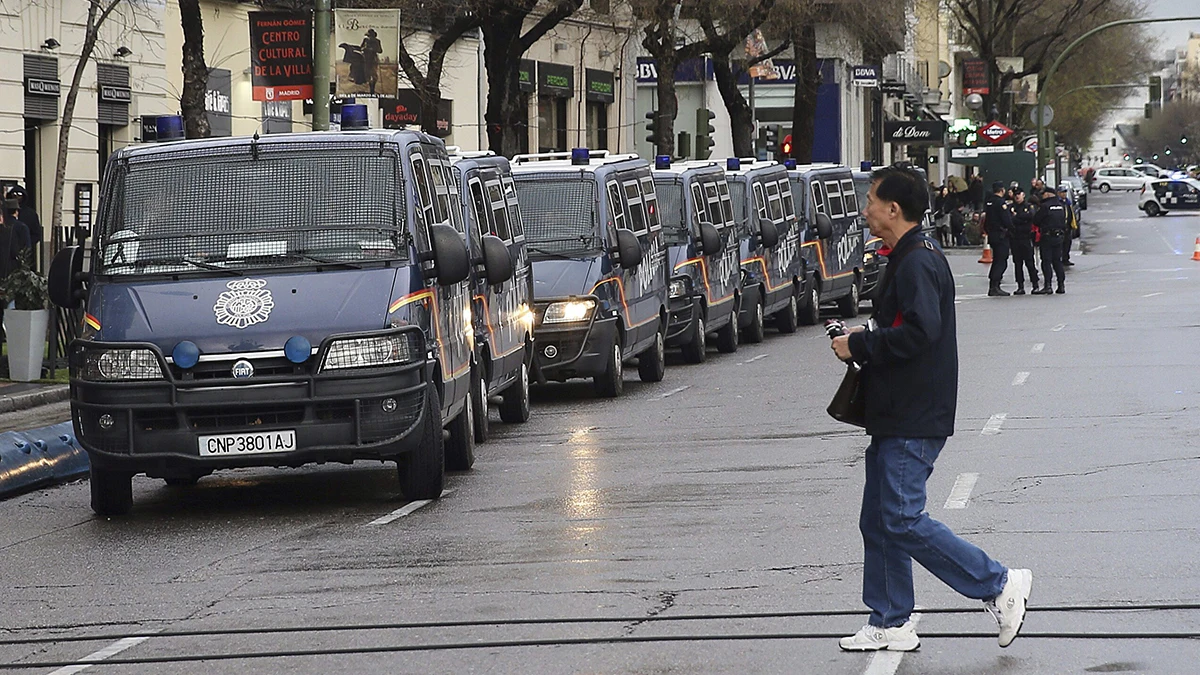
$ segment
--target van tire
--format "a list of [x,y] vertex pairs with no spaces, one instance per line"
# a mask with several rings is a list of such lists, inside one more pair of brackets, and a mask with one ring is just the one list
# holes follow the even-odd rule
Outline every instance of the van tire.
[[638,370],[641,381],[651,383],[662,381],[665,375],[665,339],[661,328],[656,332],[652,346],[641,353],[638,358]]
[[93,463],[90,468],[90,480],[91,506],[95,514],[102,516],[119,516],[127,514],[132,509],[132,473],[98,467]]
[[482,374],[478,377],[473,378],[470,395],[473,408],[473,426],[475,444],[486,442],[489,436],[489,404],[487,392],[487,385]]
[[596,392],[599,396],[607,398],[617,398],[623,393],[623,381],[624,377],[622,351],[620,340],[614,340],[609,359],[604,373],[593,378],[593,384]]
[[398,474],[401,491],[408,500],[438,499],[444,487],[444,453],[443,428],[441,418],[440,399],[436,388],[430,385],[427,390],[425,418],[419,446],[398,460]]
[[691,364],[699,364],[705,362],[707,355],[707,342],[706,327],[703,316],[697,316],[693,324],[693,336],[691,340],[682,346],[681,351],[685,361]]
[[449,436],[444,445],[444,459],[446,471],[467,471],[473,466],[475,442],[474,429],[474,412],[472,403],[469,396],[464,405],[462,410],[447,426]]
[[737,312],[735,312],[724,326],[716,332],[717,340],[716,344],[719,352],[724,353],[734,353],[738,350],[739,344],[737,325]]
[[797,329],[799,309],[796,292],[794,288],[792,293],[785,308],[774,315],[776,327],[780,333],[787,334],[795,333]]
[[746,328],[743,334],[747,343],[762,343],[765,337],[763,306],[763,297],[757,297],[754,302],[752,320]]
[[820,301],[818,287],[819,281],[814,278],[808,292],[800,318],[801,323],[805,325],[816,325],[820,320]]
[[838,300],[838,307],[842,318],[854,318],[859,315],[860,297],[860,284],[857,272],[848,295]]
[[504,391],[499,409],[501,419],[506,423],[524,423],[530,418],[529,373],[529,365],[523,360],[516,380]]

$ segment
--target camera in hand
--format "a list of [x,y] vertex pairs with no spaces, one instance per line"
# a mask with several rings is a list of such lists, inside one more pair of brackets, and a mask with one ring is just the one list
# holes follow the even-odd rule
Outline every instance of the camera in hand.
[[846,335],[848,331],[844,322],[837,319],[830,319],[825,322],[825,331],[830,339],[841,336]]

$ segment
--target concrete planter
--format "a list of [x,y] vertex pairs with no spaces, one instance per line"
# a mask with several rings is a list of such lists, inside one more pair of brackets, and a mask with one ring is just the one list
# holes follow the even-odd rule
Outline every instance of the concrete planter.
[[5,309],[4,314],[4,327],[7,341],[10,378],[16,381],[29,382],[40,378],[44,354],[49,314],[49,310],[25,310]]

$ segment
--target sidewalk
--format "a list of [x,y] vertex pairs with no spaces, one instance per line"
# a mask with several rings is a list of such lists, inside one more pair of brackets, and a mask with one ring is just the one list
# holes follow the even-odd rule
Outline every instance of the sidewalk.
[[0,414],[24,410],[67,400],[69,396],[69,386],[65,384],[52,384],[5,382],[0,382]]

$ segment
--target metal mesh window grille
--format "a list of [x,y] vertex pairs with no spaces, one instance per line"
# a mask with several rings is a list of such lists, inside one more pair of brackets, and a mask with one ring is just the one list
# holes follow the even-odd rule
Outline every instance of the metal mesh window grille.
[[270,144],[261,144],[254,153],[246,145],[137,155],[119,165],[115,198],[107,210],[99,253],[102,272],[118,274],[188,271],[210,267],[235,269],[303,265],[315,262],[402,258],[407,253],[402,192],[399,188],[396,154],[362,144],[334,149],[330,144]]
[[688,241],[686,221],[683,213],[684,209],[683,188],[679,183],[673,182],[656,181],[656,190],[665,242],[672,245],[684,244]]
[[526,240],[534,254],[562,254],[599,249],[600,243],[596,211],[597,205],[596,184],[594,180],[585,178],[566,178],[552,174],[523,173],[517,178],[515,186],[524,222]]

